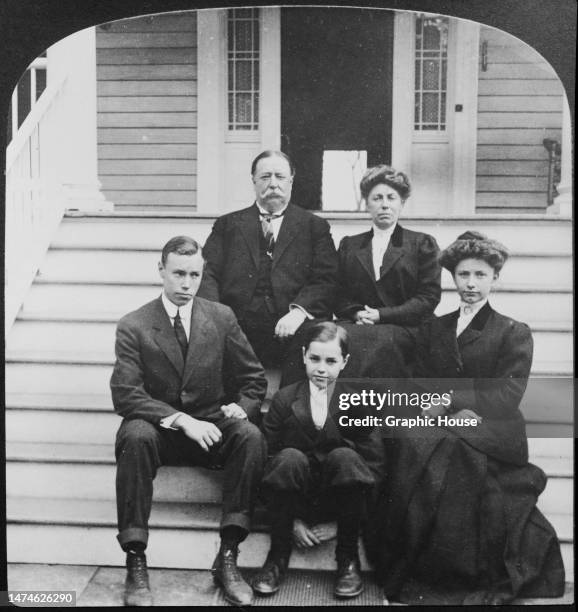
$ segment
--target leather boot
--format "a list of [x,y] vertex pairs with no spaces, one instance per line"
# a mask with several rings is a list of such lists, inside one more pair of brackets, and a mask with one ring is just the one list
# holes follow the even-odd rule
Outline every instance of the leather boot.
[[127,571],[124,595],[124,604],[127,606],[133,606],[137,607],[153,605],[152,597],[149,584],[148,574],[145,553],[140,553],[128,552],[126,561]]
[[334,590],[335,596],[339,598],[350,598],[355,597],[362,593],[364,589],[363,581],[360,570],[359,558],[341,557],[338,560],[338,566]]
[[278,555],[270,551],[262,568],[253,579],[252,583],[252,587],[255,592],[260,595],[270,595],[278,591],[285,577],[289,562],[289,555]]
[[238,547],[234,546],[222,546],[214,562],[211,570],[214,582],[222,588],[226,601],[236,606],[247,606],[253,604],[253,591],[243,578],[237,566]]

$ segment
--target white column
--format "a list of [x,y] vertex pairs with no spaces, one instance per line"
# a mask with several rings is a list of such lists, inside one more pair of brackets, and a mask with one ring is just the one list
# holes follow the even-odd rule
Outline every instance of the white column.
[[561,153],[561,180],[557,187],[558,195],[555,199],[553,205],[549,207],[547,212],[572,217],[572,131],[570,110],[567,98],[564,94],[563,109]]
[[262,18],[261,45],[260,127],[261,149],[280,149],[281,143],[281,54],[280,7],[265,7],[261,9]]
[[224,138],[224,76],[226,72],[226,62],[224,45],[225,34],[222,22],[224,12],[223,9],[199,10],[197,14],[197,70],[198,77],[197,86],[197,121],[198,125],[197,138],[197,209],[198,213],[219,214],[223,211],[224,178],[223,174]]
[[112,203],[108,202],[100,190],[101,185],[98,179],[97,136],[96,48],[95,28],[91,27],[71,35],[48,49],[48,84],[62,76],[67,76],[65,93],[61,101],[66,107],[66,124],[61,127],[61,179],[67,195],[66,209],[79,211],[112,210]]
[[414,97],[414,46],[415,42],[414,17],[412,13],[396,11],[394,17],[393,71],[392,110],[392,166],[398,170],[410,173],[411,164],[413,127]]

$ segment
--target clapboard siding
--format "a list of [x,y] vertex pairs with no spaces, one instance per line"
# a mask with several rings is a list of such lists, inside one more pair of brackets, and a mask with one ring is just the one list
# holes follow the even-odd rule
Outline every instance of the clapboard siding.
[[116,127],[120,128],[129,127],[152,127],[156,128],[173,127],[196,127],[196,112],[178,113],[163,112],[153,113],[136,112],[104,113],[99,113],[98,118],[97,127]]
[[[180,33],[164,32],[152,32],[154,33],[140,32],[128,34],[120,32],[110,33],[100,29],[99,35],[96,42],[97,49],[109,49],[126,48],[130,49],[139,48],[167,48],[180,47],[184,48],[189,47],[194,43],[196,44],[196,34],[194,30],[189,32]],[[163,16],[161,15],[156,17],[159,29],[163,28]]]
[[[144,64],[138,65],[100,66],[98,70],[98,78],[104,80],[148,80],[148,79],[169,81],[176,80],[195,80],[197,76],[196,71],[196,66],[188,65],[150,65]],[[167,85],[167,89],[171,86]]]
[[163,48],[137,49],[128,48],[114,49],[97,49],[97,62],[101,65],[112,65],[133,64],[137,63],[144,64],[162,65],[181,64],[189,64],[192,58],[196,58],[196,48],[192,47],[180,47],[172,49]]
[[538,212],[542,211],[544,204],[544,193],[531,193],[518,191],[520,192],[509,193],[503,192],[497,193],[487,192],[477,194],[477,205],[487,211],[491,211],[492,214],[497,213],[503,213]]
[[[99,144],[122,144],[124,143],[141,144],[145,146],[149,144],[170,144],[187,143],[196,148],[196,144],[197,132],[196,128],[183,128],[179,129],[171,128],[165,128],[161,129],[155,128],[98,128],[98,134]],[[100,145],[99,147],[99,156],[100,154]]]
[[541,142],[547,137],[560,141],[562,117],[563,89],[555,72],[534,49],[509,35],[498,30],[481,27],[480,42],[486,46],[487,65],[485,70],[479,68],[476,194],[476,211],[484,213],[506,212],[545,212],[547,205],[548,154]]
[[477,151],[477,156],[478,160],[498,161],[505,160],[535,160],[539,161],[543,159],[544,149],[542,144],[533,146],[529,145],[522,146],[518,145],[491,145],[478,144]]
[[196,159],[197,152],[195,146],[191,144],[118,144],[102,144],[98,150],[102,160],[111,160],[162,159],[176,160],[181,159]]
[[514,96],[497,96],[488,95],[480,97],[478,108],[479,111],[488,112],[561,112],[561,105],[562,101],[560,96],[534,96],[530,97]]
[[130,175],[104,175],[101,179],[104,190],[125,190],[127,191],[148,189],[160,191],[181,190],[194,190],[196,187],[196,177],[191,175],[155,175],[157,176],[132,174]]
[[98,151],[99,177],[105,194],[118,210],[130,210],[164,208],[194,210],[196,202],[197,114],[197,67],[196,12],[190,11],[176,14],[164,14],[120,21],[97,27],[96,39],[98,102]]
[[[117,96],[121,97],[128,96],[160,96],[167,100],[167,83],[164,81],[156,81],[152,80],[146,81],[104,81],[100,80],[98,84],[98,88],[99,96]],[[196,81],[188,81],[174,81],[171,85],[171,92],[172,96],[190,96],[192,91],[196,93]]]
[[175,96],[169,97],[157,95],[158,96],[142,96],[101,96],[98,100],[98,112],[103,113],[134,112],[193,112],[197,110],[197,96]]
[[542,146],[542,140],[547,137],[555,138],[560,142],[561,134],[561,129],[547,129],[540,127],[528,127],[523,129],[486,128],[482,129],[478,129],[478,145],[485,145],[489,144],[496,145],[504,145],[508,146],[515,145],[519,145]]

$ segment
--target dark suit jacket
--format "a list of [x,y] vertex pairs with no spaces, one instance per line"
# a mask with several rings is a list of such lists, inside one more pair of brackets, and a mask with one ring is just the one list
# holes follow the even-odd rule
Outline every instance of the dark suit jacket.
[[339,416],[361,417],[371,413],[360,409],[351,408],[347,411],[341,411],[338,407],[341,388],[338,381],[329,405],[326,423],[321,430],[317,430],[311,416],[309,381],[304,380],[280,389],[274,396],[269,410],[263,419],[262,430],[268,444],[269,455],[273,455],[285,448],[294,448],[321,460],[333,449],[343,447],[352,448],[364,459],[378,483],[384,475],[384,448],[379,429],[364,427],[344,427],[339,424]]
[[[293,303],[302,307],[315,317],[327,317],[331,315],[337,280],[337,257],[328,222],[297,206],[290,204],[286,209],[274,251],[271,276],[276,311],[281,316],[289,312],[289,305]],[[259,259],[259,245],[261,226],[257,205],[228,214],[217,219],[203,249],[206,265],[198,295],[229,305],[241,320],[256,288]]]
[[417,356],[414,377],[433,379],[431,389],[443,390],[454,389],[451,410],[470,409],[483,418],[482,424],[476,427],[459,427],[454,430],[477,449],[500,460],[522,465],[528,462],[528,453],[524,419],[519,409],[531,368],[533,352],[533,341],[529,326],[495,312],[487,302],[457,339],[456,328],[459,310],[435,319],[424,325],[418,336]]
[[338,249],[340,285],[336,311],[337,316],[341,318],[350,318],[366,304],[379,310],[381,322],[405,326],[417,326],[433,313],[441,297],[441,268],[438,262],[439,248],[434,238],[430,235],[405,229],[398,224],[393,233],[384,257],[380,279],[376,282],[374,273],[372,255],[372,244],[373,230],[360,234],[343,238]]
[[[266,391],[266,381],[262,367],[238,324],[234,315],[228,307],[195,297],[191,317],[191,334],[185,363],[170,320],[159,297],[135,311],[128,314],[119,321],[116,336],[116,361],[111,380],[112,399],[116,412],[126,419],[144,419],[157,426],[163,418],[181,411],[200,419],[214,421],[222,419],[221,404],[236,401],[254,421]],[[231,377],[235,393],[227,398],[224,382],[224,377]]]

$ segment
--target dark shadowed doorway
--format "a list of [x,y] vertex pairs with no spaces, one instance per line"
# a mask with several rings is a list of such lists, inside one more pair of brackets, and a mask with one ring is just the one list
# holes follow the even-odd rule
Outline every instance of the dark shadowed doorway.
[[[336,8],[297,8],[285,7],[281,15],[282,75],[281,99],[282,148],[294,161],[297,174],[293,190],[292,202],[310,209],[321,209],[321,186],[324,151],[367,151],[367,164],[388,163],[391,157],[391,126],[393,15],[391,11]],[[332,209],[331,202],[324,202],[324,209]]]

